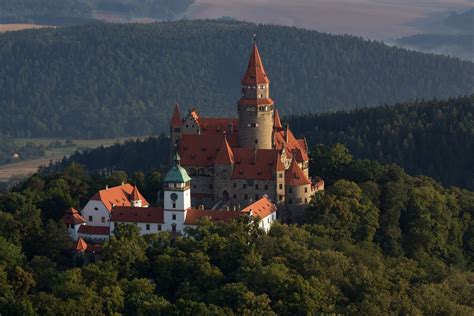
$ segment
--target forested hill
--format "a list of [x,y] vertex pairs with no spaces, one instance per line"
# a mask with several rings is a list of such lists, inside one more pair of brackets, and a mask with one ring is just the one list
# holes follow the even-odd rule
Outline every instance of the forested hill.
[[292,130],[299,136],[305,136],[311,146],[318,143],[329,145],[337,143],[345,144],[356,157],[372,159],[382,162],[392,162],[404,167],[410,174],[422,174],[430,176],[447,185],[454,185],[474,189],[474,94],[473,96],[441,101],[422,101],[410,104],[406,103],[395,106],[388,106],[328,114],[296,116],[287,118]]
[[172,106],[177,101],[184,109],[196,104],[203,114],[222,115],[234,114],[236,101],[240,94],[240,83],[250,52],[252,34],[258,34],[259,47],[269,76],[272,82],[271,93],[283,114],[314,112],[370,106],[418,98],[458,96],[474,92],[474,64],[451,58],[418,53],[387,46],[379,42],[367,41],[351,36],[337,36],[295,28],[226,21],[181,21],[142,25],[120,25],[96,24],[74,27],[34,30],[3,34],[0,38],[0,133],[16,136],[106,137],[111,136],[149,134],[167,130]]

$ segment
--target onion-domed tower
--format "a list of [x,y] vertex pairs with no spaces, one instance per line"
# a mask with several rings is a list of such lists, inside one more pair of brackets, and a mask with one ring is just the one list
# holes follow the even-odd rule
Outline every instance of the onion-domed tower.
[[270,98],[269,87],[270,81],[267,77],[255,40],[246,72],[241,82],[242,88],[242,94],[238,104],[239,126],[239,145],[244,148],[271,149],[273,143],[272,139],[274,116],[274,101]]

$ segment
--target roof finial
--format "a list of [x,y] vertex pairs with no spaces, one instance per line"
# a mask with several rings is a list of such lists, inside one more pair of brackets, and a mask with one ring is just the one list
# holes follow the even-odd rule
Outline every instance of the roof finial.
[[256,44],[256,40],[257,36],[255,32],[253,35],[253,40],[254,44]]

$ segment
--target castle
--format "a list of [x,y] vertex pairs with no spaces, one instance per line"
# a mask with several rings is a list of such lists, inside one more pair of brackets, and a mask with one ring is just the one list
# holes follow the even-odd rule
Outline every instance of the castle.
[[163,206],[150,206],[149,202],[143,197],[136,186],[125,184],[111,188],[107,187],[93,195],[80,212],[73,208],[68,209],[63,217],[63,221],[66,225],[71,238],[76,242],[75,251],[81,254],[88,252],[94,254],[100,252],[102,242],[111,237],[117,225],[126,224],[137,225],[142,235],[162,232],[167,232],[177,235],[186,235],[186,227],[195,227],[200,219],[205,217],[213,221],[221,221],[226,222],[241,216],[250,216],[259,220],[259,227],[266,233],[276,219],[277,206],[265,195],[238,212],[229,210],[194,208],[191,204],[191,178],[181,164],[180,155],[176,153],[173,160],[173,164],[164,178],[164,193]]
[[309,172],[308,148],[305,139],[296,139],[288,126],[283,127],[278,112],[270,95],[270,81],[265,71],[256,42],[254,42],[248,66],[241,82],[241,97],[237,104],[238,118],[217,118],[201,117],[195,109],[191,109],[183,119],[176,104],[171,120],[170,131],[172,145],[176,147],[182,159],[182,165],[193,179],[192,186],[193,191],[192,195],[193,205],[203,205],[238,210],[243,206],[258,200],[265,194],[278,204],[281,219],[286,222],[301,220],[304,206],[317,191],[324,189],[324,180],[312,181]]

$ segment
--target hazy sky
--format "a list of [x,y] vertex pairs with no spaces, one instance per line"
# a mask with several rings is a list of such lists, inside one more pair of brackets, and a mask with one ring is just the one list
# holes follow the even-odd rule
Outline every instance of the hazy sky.
[[418,28],[410,24],[418,20],[427,18],[450,11],[462,11],[474,6],[473,0],[343,0],[196,0],[195,4],[187,15],[191,18],[214,18],[224,16],[229,16],[242,20],[265,23],[281,24],[309,28],[332,33],[349,33],[375,39],[391,39],[406,35],[411,35],[419,32]]

